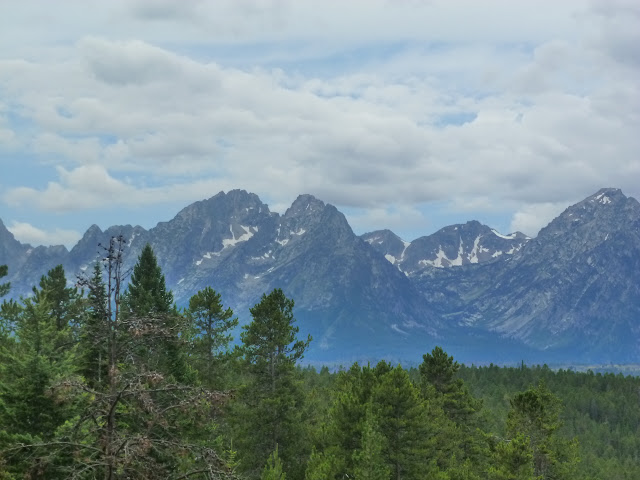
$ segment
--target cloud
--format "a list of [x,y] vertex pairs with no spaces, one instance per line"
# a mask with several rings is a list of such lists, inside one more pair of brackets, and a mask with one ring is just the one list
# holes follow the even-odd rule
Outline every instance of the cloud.
[[[375,208],[347,213],[346,218],[356,234],[363,234],[373,230],[386,229],[390,229],[399,235],[403,235],[405,231],[411,231],[411,236],[417,231],[426,231],[429,225],[429,222],[422,212],[415,208],[401,205],[399,206],[390,206],[386,208]],[[405,238],[404,240],[410,241],[414,238]]]
[[223,181],[207,180],[198,180],[188,183],[177,183],[155,186],[135,186],[128,182],[114,178],[104,167],[97,165],[88,165],[69,170],[58,167],[58,181],[50,181],[46,188],[41,190],[28,187],[11,188],[4,194],[3,199],[6,203],[14,207],[35,207],[40,210],[61,213],[73,212],[90,209],[114,209],[118,208],[133,209],[149,205],[172,203],[209,197],[212,192],[231,189],[230,185]]
[[[515,212],[511,223],[531,234],[539,228],[534,218],[545,216],[545,204],[562,205],[595,192],[603,185],[621,187],[626,194],[639,197],[640,127],[637,46],[637,9],[632,2],[563,2],[550,11],[533,2],[452,2],[327,1],[310,6],[302,2],[195,1],[182,3],[139,1],[93,2],[80,21],[69,22],[69,7],[43,8],[38,15],[21,6],[0,9],[8,27],[0,53],[0,139],[0,157],[21,153],[26,161],[22,180],[2,191],[2,198],[13,207],[62,212],[118,207],[132,209],[147,205],[197,200],[231,188],[245,188],[280,206],[304,192],[340,207],[363,210],[351,220],[364,226],[378,220],[399,230],[417,220],[423,205],[452,202],[468,212],[499,207]],[[36,185],[31,172],[47,165],[56,175]],[[40,28],[58,21],[59,29]]]
[[510,231],[513,232],[519,231],[534,238],[542,228],[546,226],[555,218],[566,209],[567,205],[564,203],[541,203],[539,204],[533,204],[525,206],[513,215],[510,226]]
[[74,230],[56,229],[49,231],[42,230],[28,223],[24,222],[13,221],[7,228],[19,242],[35,245],[64,245],[68,248],[72,247],[83,236],[78,232]]

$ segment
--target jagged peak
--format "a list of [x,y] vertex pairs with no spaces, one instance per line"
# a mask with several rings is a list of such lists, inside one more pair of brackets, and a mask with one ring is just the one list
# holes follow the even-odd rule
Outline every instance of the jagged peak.
[[377,230],[365,233],[361,235],[362,238],[383,237],[388,237],[395,238],[402,241],[402,239],[396,234],[392,231],[388,229],[380,229],[382,230]]
[[292,204],[287,210],[284,215],[284,217],[288,217],[297,216],[300,214],[305,213],[322,211],[327,205],[323,202],[312,195],[308,194],[300,194]]
[[100,227],[96,224],[92,224],[86,231],[84,236],[95,235],[99,235],[103,233],[103,232]]
[[257,209],[255,213],[263,213],[267,215],[271,214],[267,205],[263,203],[257,195],[240,189],[234,189],[226,193],[222,191],[213,196],[203,200],[197,201],[184,208],[176,215],[175,219],[187,219],[195,215],[199,215],[202,211],[208,212],[219,211],[221,208],[228,212],[239,212],[243,210],[247,212],[253,209]]

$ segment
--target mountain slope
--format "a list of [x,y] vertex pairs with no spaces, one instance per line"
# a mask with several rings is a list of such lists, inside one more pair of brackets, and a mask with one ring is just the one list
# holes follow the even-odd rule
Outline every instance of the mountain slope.
[[634,198],[627,198],[619,189],[604,189],[567,209],[547,226],[500,272],[477,305],[486,326],[497,331],[522,340],[531,345],[544,350],[565,348],[586,357],[590,356],[615,360],[636,360],[640,348],[640,205]]
[[403,241],[392,232],[385,230],[364,234],[362,238],[369,243],[392,263],[409,276],[418,275],[429,267],[443,268],[490,262],[503,255],[512,255],[524,246],[530,238],[519,232],[504,235],[476,221],[470,221],[465,224],[452,225],[443,228],[431,235],[421,237],[409,243]]
[[104,254],[99,245],[107,245],[112,236],[123,235],[126,244],[124,268],[132,267],[145,243],[151,243],[178,305],[185,306],[192,295],[208,285],[216,289],[244,322],[249,321],[249,308],[273,288],[281,288],[297,303],[294,311],[303,333],[311,333],[315,339],[308,359],[344,361],[366,358],[416,358],[437,343],[449,346],[458,357],[470,361],[494,360],[636,362],[640,349],[640,203],[615,189],[604,189],[566,210],[532,239],[519,233],[503,235],[475,221],[449,227],[407,243],[387,229],[356,237],[342,213],[310,195],[300,195],[283,216],[273,212],[255,195],[236,189],[187,206],[172,219],[148,230],[138,226],[113,226],[104,231],[93,225],[69,253],[64,247],[33,247],[19,243],[0,221],[0,264],[8,264],[13,297],[27,294],[47,270],[60,263],[64,265],[70,284]]

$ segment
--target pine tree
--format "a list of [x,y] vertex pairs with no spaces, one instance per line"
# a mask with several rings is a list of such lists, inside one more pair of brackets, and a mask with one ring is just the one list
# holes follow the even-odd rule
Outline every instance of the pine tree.
[[533,454],[530,445],[529,438],[519,433],[516,437],[508,441],[501,441],[496,446],[488,473],[489,480],[535,480],[533,464]]
[[474,422],[474,416],[480,410],[482,403],[472,397],[462,380],[456,377],[460,366],[451,356],[447,355],[441,347],[437,346],[428,354],[423,355],[423,362],[419,367],[423,391],[425,391],[430,384],[441,398],[444,410],[448,417],[458,425],[471,426]]
[[[165,278],[150,245],[146,244],[142,251],[134,268],[127,290],[123,295],[122,307],[123,319],[127,321],[133,334],[141,336],[147,340],[146,344],[137,353],[141,361],[149,366],[153,370],[157,370],[170,375],[180,381],[187,381],[189,373],[181,346],[187,326],[184,318],[179,315],[177,310],[173,304],[173,295],[171,291],[167,291],[165,284]],[[152,336],[147,334],[153,332]]]
[[48,271],[47,276],[42,276],[39,283],[40,289],[33,287],[33,296],[36,302],[40,302],[42,297],[46,297],[46,300],[50,306],[50,312],[55,321],[56,328],[59,332],[70,327],[75,327],[84,308],[81,298],[81,294],[76,287],[68,287],[65,272],[61,264]]
[[295,367],[297,361],[301,359],[311,340],[310,335],[306,341],[296,339],[298,331],[293,314],[294,301],[287,298],[280,289],[276,289],[268,295],[264,294],[260,302],[250,309],[253,321],[244,327],[241,335],[244,366],[249,378],[240,395],[239,411],[241,418],[235,417],[239,422],[238,445],[244,469],[250,474],[256,474],[265,462],[270,453],[279,447],[279,453],[286,468],[294,477],[301,477],[306,448],[301,416],[303,409],[304,394]]
[[418,390],[412,383],[407,372],[399,365],[382,377],[372,396],[373,406],[381,433],[385,437],[384,455],[390,470],[392,479],[420,479],[432,473],[432,463],[436,454],[436,433],[442,428],[443,418],[437,416],[437,411],[430,412],[420,396]]
[[229,308],[224,310],[221,301],[221,295],[210,287],[206,287],[190,298],[187,316],[190,322],[194,337],[192,341],[192,363],[198,371],[201,379],[208,388],[220,388],[223,383],[223,379],[226,373],[224,364],[229,355],[227,351],[229,343],[232,339],[230,331],[238,325],[238,319],[233,317],[233,311]]
[[561,401],[547,388],[545,383],[541,381],[538,386],[517,394],[511,399],[511,407],[507,420],[507,431],[511,438],[527,437],[533,457],[534,477],[542,480],[553,479],[569,479],[574,477],[576,465],[578,461],[577,442],[560,439],[557,435],[557,431],[563,423],[560,421]]
[[48,465],[44,478],[102,478],[109,480],[124,478],[191,478],[207,473],[219,478],[236,478],[223,450],[216,427],[212,421],[214,408],[218,409],[228,396],[224,393],[178,383],[170,376],[156,370],[154,364],[145,363],[139,353],[141,347],[154,346],[155,339],[163,337],[161,325],[136,317],[123,318],[121,307],[121,291],[125,274],[122,269],[124,237],[111,238],[103,259],[106,276],[106,295],[99,268],[94,268],[94,276],[85,283],[89,292],[92,313],[101,318],[94,325],[97,332],[102,334],[106,348],[106,380],[89,385],[77,376],[67,375],[50,388],[49,400],[75,399],[79,402],[77,415],[67,415],[64,424],[50,428],[52,438],[48,442],[28,441],[13,447],[13,451],[26,452],[29,457],[43,459],[33,468]]
[[355,478],[359,480],[388,480],[390,477],[390,469],[383,456],[383,452],[385,447],[385,439],[380,432],[372,407],[368,405],[367,411],[362,434],[361,449],[356,451],[353,456],[354,470]]
[[314,446],[305,471],[305,480],[323,480],[336,478],[337,473],[336,460],[335,456],[331,454],[318,452]]
[[283,471],[282,463],[278,455],[278,447],[274,451],[269,457],[260,478],[263,480],[286,480],[286,475]]
[[87,307],[80,329],[80,343],[81,372],[90,385],[97,386],[107,381],[108,349],[108,342],[104,342],[109,335],[106,317],[108,296],[107,295],[107,288],[104,282],[102,267],[97,261],[94,266],[92,277],[83,282],[87,287]]
[[436,405],[440,405],[448,420],[445,428],[446,432],[441,438],[440,445],[440,453],[438,463],[441,468],[449,470],[456,469],[464,472],[467,461],[471,461],[478,470],[485,469],[488,455],[488,447],[485,436],[478,429],[478,413],[482,407],[482,401],[474,398],[470,393],[462,379],[456,377],[461,366],[438,345],[428,354],[423,355],[423,362],[419,367],[421,392],[425,400]]
[[18,320],[15,339],[0,345],[0,377],[2,381],[0,388],[0,422],[10,433],[25,434],[39,438],[50,438],[62,421],[64,405],[57,402],[52,392],[54,382],[72,373],[74,348],[64,344],[63,339],[67,337],[66,330],[58,331],[56,319],[51,313],[51,305],[43,294],[36,298],[25,299]]
[[[9,292],[10,288],[10,283],[9,282],[0,284],[0,297],[4,296],[5,295]],[[0,279],[8,275],[8,269],[7,265],[0,265]]]
[[127,292],[124,294],[124,300],[128,313],[135,316],[142,317],[157,314],[166,314],[171,311],[173,303],[173,294],[166,289],[164,276],[151,246],[147,243],[143,249],[133,270]]
[[379,380],[370,366],[361,367],[356,361],[348,371],[339,372],[333,395],[333,403],[329,411],[330,421],[330,431],[332,439],[332,445],[340,472],[344,475],[352,476],[355,468],[354,461],[354,453],[362,449],[363,430],[368,408],[370,404],[372,394]]

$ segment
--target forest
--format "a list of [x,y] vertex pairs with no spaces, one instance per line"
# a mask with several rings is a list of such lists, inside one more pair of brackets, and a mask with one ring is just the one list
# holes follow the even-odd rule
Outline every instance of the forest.
[[[437,346],[424,354],[420,365],[404,366],[381,361],[374,365],[350,365],[335,369],[304,364],[304,354],[313,338],[301,336],[295,321],[294,302],[279,289],[266,293],[250,311],[252,321],[238,330],[238,319],[212,286],[195,293],[184,310],[176,307],[152,248],[146,245],[131,272],[123,269],[124,238],[114,236],[89,274],[70,281],[61,265],[48,271],[26,299],[3,301],[0,311],[0,479],[295,479],[572,480],[640,479],[640,377],[553,369],[546,366],[464,366]],[[9,283],[0,284],[0,297],[10,293]],[[0,266],[0,278],[7,275],[7,266]],[[241,331],[239,339],[232,338],[233,331]]]

